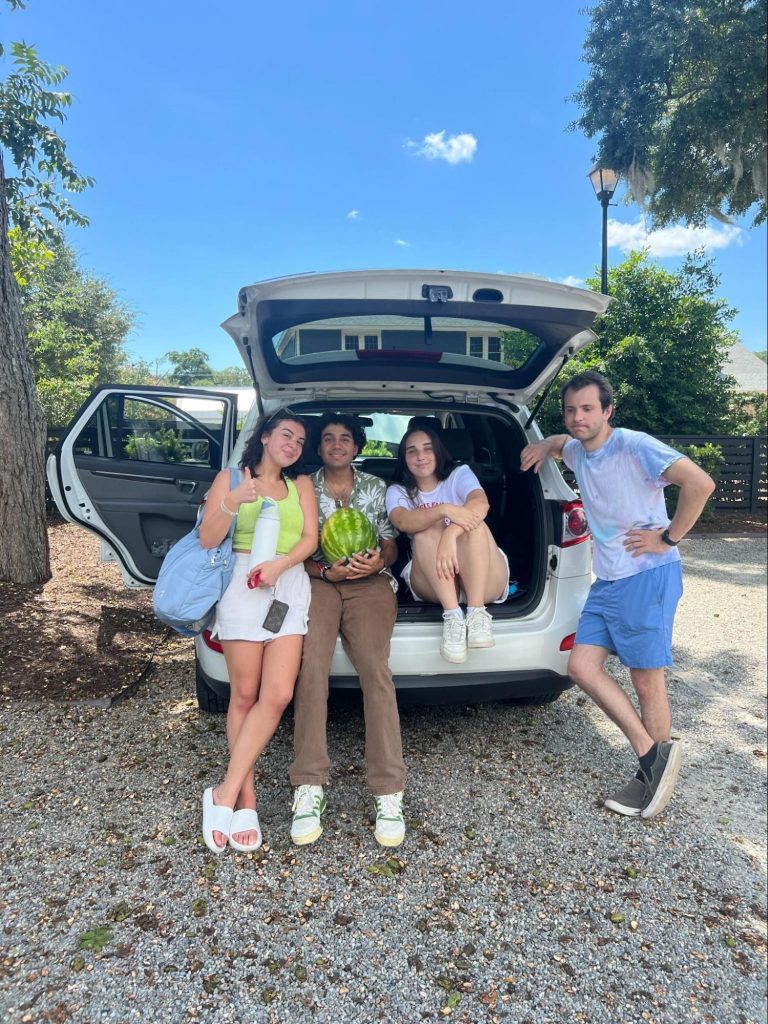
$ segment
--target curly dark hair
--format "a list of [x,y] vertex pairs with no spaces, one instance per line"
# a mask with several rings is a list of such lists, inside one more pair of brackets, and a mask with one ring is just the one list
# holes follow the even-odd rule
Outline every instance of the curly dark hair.
[[323,433],[329,425],[340,425],[349,431],[358,450],[358,454],[362,451],[366,444],[367,439],[365,430],[362,424],[356,416],[342,413],[326,412],[322,417],[314,429],[315,447],[319,449]]
[[425,433],[431,441],[436,461],[435,475],[439,481],[445,480],[455,468],[456,464],[441,438],[431,427],[418,425],[405,433],[398,447],[397,460],[397,468],[394,476],[395,482],[402,484],[411,500],[415,500],[419,487],[417,482],[407,465],[405,455],[407,443],[410,437],[417,433]]
[[[248,468],[253,476],[258,476],[256,470],[262,459],[264,446],[262,440],[265,435],[269,436],[281,423],[288,421],[298,423],[307,433],[307,427],[302,418],[294,413],[288,407],[282,407],[274,412],[260,417],[244,447],[243,453],[239,464],[241,469]],[[303,451],[295,463],[281,471],[281,476],[294,478],[303,471],[302,465]]]

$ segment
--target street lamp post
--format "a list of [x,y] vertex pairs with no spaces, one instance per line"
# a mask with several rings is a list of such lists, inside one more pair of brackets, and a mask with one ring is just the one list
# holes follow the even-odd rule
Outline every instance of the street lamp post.
[[601,264],[601,290],[602,294],[608,294],[607,272],[607,237],[608,207],[618,185],[620,174],[610,169],[595,166],[588,175],[598,200],[601,204],[602,210],[602,241]]

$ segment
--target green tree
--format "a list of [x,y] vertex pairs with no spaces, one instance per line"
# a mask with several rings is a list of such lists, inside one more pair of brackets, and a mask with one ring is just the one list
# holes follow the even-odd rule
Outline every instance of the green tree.
[[647,195],[649,212],[659,226],[679,219],[702,225],[710,214],[718,217],[743,215],[756,205],[755,224],[766,219],[767,138],[766,133],[766,0],[632,0],[600,0],[590,11],[591,24],[584,46],[585,61],[590,65],[590,75],[575,95],[583,114],[573,123],[589,137],[599,136],[597,162],[623,173],[635,201],[643,204]]
[[757,350],[755,353],[756,356],[761,359],[765,362],[768,360],[768,353],[766,349],[761,350]]
[[249,372],[243,367],[232,366],[217,370],[212,371],[211,376],[213,385],[226,386],[233,386],[248,387],[252,386],[252,382]]
[[[42,62],[32,48],[21,43],[11,43],[12,70],[0,84],[0,364],[3,368],[3,384],[0,388],[0,445],[4,451],[0,472],[0,580],[19,584],[44,582],[50,575],[45,509],[44,474],[46,433],[45,418],[36,392],[31,353],[25,340],[18,288],[13,272],[9,229],[18,228],[27,237],[44,244],[60,235],[60,226],[68,223],[85,224],[87,220],[73,208],[62,192],[77,193],[91,185],[93,180],[78,173],[67,155],[66,145],[54,126],[63,122],[72,97],[60,89],[67,71]],[[23,7],[23,0],[5,0],[12,11]],[[13,173],[6,179],[4,155],[8,153]]]
[[158,385],[164,383],[149,361],[139,358],[126,357],[113,379],[115,383],[135,385]]
[[[615,425],[664,435],[728,433],[735,381],[722,372],[727,353],[737,336],[727,327],[736,311],[715,295],[718,283],[710,264],[699,255],[690,256],[677,272],[668,271],[649,261],[646,253],[633,253],[622,263],[609,271],[609,290],[614,301],[594,326],[598,341],[584,349],[563,368],[559,383],[583,369],[594,368],[605,374],[613,385],[616,398]],[[537,418],[546,433],[563,431],[557,383]],[[597,291],[600,281],[592,278],[589,284]]]
[[52,242],[53,259],[34,284],[22,291],[22,305],[27,336],[33,356],[37,387],[49,426],[64,426],[94,387],[119,379],[126,360],[124,349],[125,338],[135,324],[135,315],[105,282],[84,272],[78,267],[73,251],[61,241]]
[[180,386],[210,385],[212,381],[213,372],[208,361],[208,355],[202,349],[196,348],[182,351],[173,350],[166,353],[165,359],[172,363],[172,367],[167,376],[170,381]]
[[541,341],[538,337],[520,329],[515,329],[502,332],[501,337],[502,361],[511,366],[522,366],[539,345]]

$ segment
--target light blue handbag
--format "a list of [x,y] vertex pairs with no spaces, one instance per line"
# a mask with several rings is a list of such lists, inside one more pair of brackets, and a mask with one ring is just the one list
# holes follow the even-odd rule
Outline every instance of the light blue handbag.
[[[202,514],[202,507],[194,529],[174,544],[162,562],[153,595],[153,607],[157,618],[180,634],[190,637],[197,636],[211,624],[215,615],[215,608],[230,580],[235,566],[235,556],[232,550],[232,539],[237,517],[232,517],[228,534],[216,548],[205,549],[200,545],[199,530]],[[230,468],[230,489],[234,489],[240,483],[241,471],[237,468]]]

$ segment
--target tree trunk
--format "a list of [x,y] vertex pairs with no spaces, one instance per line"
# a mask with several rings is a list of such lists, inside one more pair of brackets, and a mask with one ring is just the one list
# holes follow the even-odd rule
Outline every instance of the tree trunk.
[[45,504],[45,475],[46,422],[36,391],[32,362],[23,327],[18,289],[12,273],[8,237],[8,214],[2,153],[0,155],[0,581],[18,584],[40,584],[50,578],[49,554]]

